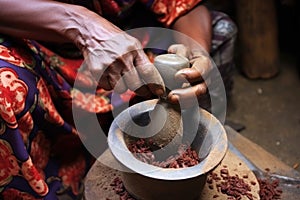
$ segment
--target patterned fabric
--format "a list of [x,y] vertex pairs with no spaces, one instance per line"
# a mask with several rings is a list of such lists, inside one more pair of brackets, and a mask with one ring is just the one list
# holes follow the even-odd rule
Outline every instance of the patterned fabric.
[[73,128],[71,116],[71,99],[77,108],[88,112],[105,113],[110,111],[112,107],[107,96],[108,92],[101,89],[97,90],[95,95],[71,88],[77,73],[82,87],[87,88],[95,84],[87,75],[76,71],[83,60],[69,60],[59,57],[45,48],[27,40],[18,40],[1,36],[0,41],[0,139],[0,190],[4,199],[33,199],[37,198],[52,199],[59,195],[67,194],[74,198],[81,193],[82,187],[81,181],[93,160],[82,146],[77,131]]
[[180,16],[184,14],[197,5],[202,0],[178,0],[174,1],[162,0],[156,0],[151,7],[151,10],[158,16],[158,20],[167,27],[168,27]]
[[60,1],[79,5],[84,6],[113,21],[117,18],[128,16],[131,11],[132,6],[137,2],[144,4],[144,5],[156,15],[157,19],[160,23],[164,24],[165,27],[169,27],[178,17],[184,14],[190,10],[194,7],[203,0],[171,0],[173,1],[167,0],[92,0],[88,1],[82,0],[60,0]]
[[215,63],[219,70],[223,79],[227,96],[230,96],[233,85],[232,74],[234,70],[235,66],[234,59],[234,53],[235,43],[237,35],[237,28],[234,22],[224,13],[215,11],[211,11],[212,19],[213,34],[212,39],[212,45],[210,54]]
[[[10,200],[17,199],[33,200],[38,199],[79,199],[83,189],[82,181],[88,169],[93,163],[94,159],[83,146],[76,130],[73,124],[71,99],[76,107],[84,113],[95,113],[100,117],[100,122],[109,126],[111,119],[105,119],[106,115],[115,107],[129,100],[134,94],[130,91],[120,96],[119,101],[112,106],[109,98],[111,92],[98,88],[95,94],[89,93],[88,89],[97,85],[85,72],[77,71],[82,62],[81,58],[75,59],[67,59],[59,56],[43,46],[33,41],[16,39],[0,35],[0,190],[1,198]],[[232,53],[236,32],[236,28],[231,20],[226,15],[216,12],[212,12],[213,22],[213,45],[211,54],[220,70],[223,77],[227,77],[233,66]],[[168,4],[172,1],[141,1],[151,7],[157,3]],[[81,90],[72,88],[77,74]],[[112,11],[118,13],[117,7],[111,7]],[[128,5],[134,1],[122,1]],[[119,4],[121,1],[107,1]],[[230,77],[227,78],[225,82],[231,82]],[[170,19],[164,18],[168,24]]]

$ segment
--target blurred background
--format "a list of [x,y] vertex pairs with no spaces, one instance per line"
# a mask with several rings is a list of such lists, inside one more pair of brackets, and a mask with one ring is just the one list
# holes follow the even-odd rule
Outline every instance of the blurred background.
[[261,146],[282,161],[300,172],[300,153],[300,63],[299,44],[300,36],[299,32],[300,26],[300,17],[299,1],[295,0],[266,0],[262,1],[258,0],[237,0],[233,1],[227,0],[209,0],[209,6],[214,9],[225,12],[234,20],[238,28],[238,35],[235,52],[236,67],[234,73],[234,83],[232,94],[228,100],[227,119],[227,123],[237,130],[244,136]]

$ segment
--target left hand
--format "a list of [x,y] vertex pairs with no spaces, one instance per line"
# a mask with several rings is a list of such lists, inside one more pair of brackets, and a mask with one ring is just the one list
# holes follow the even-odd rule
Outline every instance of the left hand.
[[169,93],[168,98],[173,104],[179,102],[185,104],[183,105],[188,105],[195,100],[195,96],[198,99],[207,92],[207,87],[208,81],[207,77],[213,66],[208,53],[201,49],[190,49],[182,44],[175,44],[168,47],[168,52],[180,55],[185,57],[189,59],[191,66],[190,68],[186,68],[178,71],[175,75],[175,79],[181,81],[188,82],[182,85],[184,87],[173,90]]

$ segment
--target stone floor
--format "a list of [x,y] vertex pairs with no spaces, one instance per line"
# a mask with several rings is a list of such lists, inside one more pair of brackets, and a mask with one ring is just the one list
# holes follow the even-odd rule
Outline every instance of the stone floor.
[[300,76],[299,69],[297,69],[295,57],[287,54],[280,57],[280,72],[275,78],[264,80],[251,80],[246,78],[236,70],[234,77],[234,86],[232,98],[229,101],[227,112],[227,120],[246,126],[240,133],[249,139],[260,145],[268,151],[276,156],[282,161],[300,171],[300,166],[298,166],[300,162]]

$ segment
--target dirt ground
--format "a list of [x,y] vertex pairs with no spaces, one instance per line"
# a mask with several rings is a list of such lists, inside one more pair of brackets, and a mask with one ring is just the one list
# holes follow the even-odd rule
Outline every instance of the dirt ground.
[[300,142],[300,75],[296,61],[296,57],[289,54],[282,54],[280,60],[280,73],[275,77],[271,79],[261,80],[251,80],[242,75],[237,69],[234,75],[234,83],[233,94],[228,103],[227,114],[227,120],[237,123],[246,127],[240,133],[251,140],[255,142],[277,157],[282,161],[290,166],[295,168],[300,171]]

